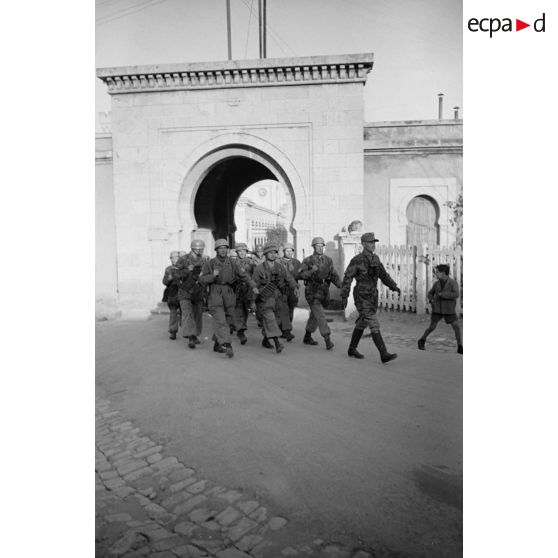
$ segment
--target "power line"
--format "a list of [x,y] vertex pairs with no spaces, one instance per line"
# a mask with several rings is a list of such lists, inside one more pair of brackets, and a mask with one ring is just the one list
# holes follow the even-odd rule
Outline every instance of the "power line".
[[145,0],[145,1],[135,6],[129,7],[99,18],[96,21],[96,25],[103,25],[114,20],[131,15],[142,10],[156,5],[167,0]]
[[122,0],[104,0],[95,4],[96,7],[104,5],[110,3],[117,3],[121,1]]
[[[297,55],[287,42],[283,39],[281,37],[271,26],[266,23],[266,30],[268,30],[271,37],[277,45],[284,55],[289,56],[289,54],[284,50],[279,41],[281,41],[285,44],[287,48],[291,50],[293,56]],[[247,0],[242,0],[242,2],[245,6],[252,14],[252,6],[248,6]]]
[[249,19],[247,33],[245,48],[244,58],[248,57],[247,56],[248,41],[250,32],[250,29],[252,17],[252,11],[253,1],[255,0],[251,0],[250,9]]

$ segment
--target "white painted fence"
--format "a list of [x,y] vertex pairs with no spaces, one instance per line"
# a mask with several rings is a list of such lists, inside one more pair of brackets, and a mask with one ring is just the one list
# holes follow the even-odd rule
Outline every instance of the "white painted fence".
[[395,280],[401,290],[401,295],[391,291],[378,280],[379,294],[379,308],[386,310],[395,310],[415,312],[419,314],[425,314],[429,308],[426,295],[436,280],[434,273],[435,266],[444,263],[450,265],[450,275],[459,283],[461,295],[457,302],[456,313],[462,314],[463,278],[463,257],[461,248],[450,248],[424,245],[418,246],[391,246],[378,246],[376,252],[390,276]]

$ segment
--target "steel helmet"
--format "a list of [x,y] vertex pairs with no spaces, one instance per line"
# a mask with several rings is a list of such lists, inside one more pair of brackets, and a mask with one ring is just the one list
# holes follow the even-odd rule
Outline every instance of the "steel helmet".
[[294,245],[291,243],[284,243],[283,246],[283,250],[290,249],[294,250]]
[[222,246],[230,247],[229,246],[229,242],[225,239],[217,239],[215,242],[214,248],[216,249]]
[[321,244],[325,245],[325,242],[323,238],[321,237],[316,237],[312,239],[311,245],[313,246],[317,244]]
[[270,252],[273,251],[274,251],[278,252],[279,250],[278,246],[276,244],[272,243],[268,243],[264,246],[263,250],[263,254],[265,255]]
[[235,246],[235,250],[238,252],[240,250],[244,250],[248,251],[248,246],[244,243],[240,243]]
[[193,239],[191,243],[191,249],[204,249],[205,247],[205,243],[203,240],[199,239]]

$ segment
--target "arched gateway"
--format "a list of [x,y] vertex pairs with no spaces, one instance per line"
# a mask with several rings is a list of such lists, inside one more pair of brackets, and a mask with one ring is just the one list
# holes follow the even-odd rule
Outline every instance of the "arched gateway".
[[364,111],[362,87],[373,64],[373,54],[111,68],[99,69],[96,74],[105,83],[112,98],[113,175],[119,307],[124,313],[149,311],[160,298],[162,271],[167,264],[170,249],[187,249],[193,237],[215,238],[234,235],[234,206],[244,189],[259,180],[274,179],[284,184],[291,194],[294,215],[291,230],[299,253],[308,246],[312,236],[321,235],[329,243],[347,222],[363,218],[363,131]]

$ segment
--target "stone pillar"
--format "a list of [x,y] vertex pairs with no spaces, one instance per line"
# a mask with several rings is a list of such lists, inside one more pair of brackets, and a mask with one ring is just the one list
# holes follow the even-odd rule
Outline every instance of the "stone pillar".
[[[340,233],[338,236],[339,250],[341,261],[341,267],[343,273],[352,258],[361,252],[362,248],[360,240],[360,235],[354,235],[350,233]],[[353,281],[349,295],[347,306],[344,313],[345,320],[347,320],[351,314],[356,311],[352,294],[355,282]],[[341,273],[341,278],[344,276]]]

